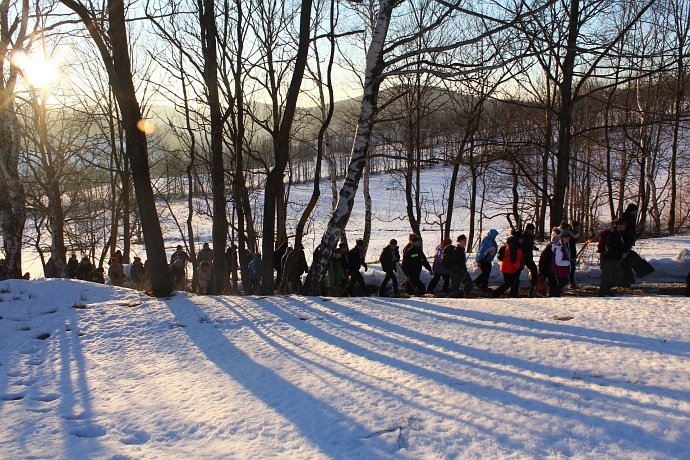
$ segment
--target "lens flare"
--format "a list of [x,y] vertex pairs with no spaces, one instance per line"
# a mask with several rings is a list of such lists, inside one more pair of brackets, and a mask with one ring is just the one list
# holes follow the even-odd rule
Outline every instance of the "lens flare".
[[148,135],[151,134],[155,133],[156,128],[154,124],[147,120],[140,120],[137,124],[138,129]]

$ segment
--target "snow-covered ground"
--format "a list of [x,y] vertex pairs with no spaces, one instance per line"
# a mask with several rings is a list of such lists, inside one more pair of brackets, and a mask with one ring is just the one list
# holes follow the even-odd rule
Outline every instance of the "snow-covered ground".
[[[376,458],[690,458],[690,300],[682,297],[638,297],[487,300],[288,297],[205,297],[179,293],[168,299],[152,299],[129,289],[58,279],[0,281],[0,458],[287,458],[371,459]],[[676,249],[660,250],[690,243],[680,238],[644,250],[653,260],[673,259]]]

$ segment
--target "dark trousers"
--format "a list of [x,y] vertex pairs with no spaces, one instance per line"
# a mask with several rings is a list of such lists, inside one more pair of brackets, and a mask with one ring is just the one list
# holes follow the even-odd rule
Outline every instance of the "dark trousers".
[[388,282],[392,280],[393,290],[395,295],[398,296],[399,294],[398,282],[397,277],[394,271],[386,271],[384,279],[382,283],[379,288],[378,293],[379,296],[383,295],[386,289]]
[[464,297],[468,295],[472,288],[473,284],[472,280],[470,276],[467,272],[462,273],[460,272],[451,272],[450,277],[450,290],[449,297]]
[[529,269],[530,273],[530,284],[532,287],[536,286],[537,282],[538,272],[537,266],[533,260],[530,260],[525,262],[525,267]]
[[449,291],[450,278],[450,274],[435,274],[427,288],[427,292],[432,293],[435,289],[440,279],[443,278],[443,285],[442,289],[444,293]]
[[610,295],[612,288],[619,285],[623,279],[623,272],[621,260],[607,258],[602,256],[601,261],[601,282],[598,294],[600,296]]
[[509,289],[511,297],[517,297],[519,284],[519,280],[520,272],[516,273],[503,273],[504,281],[497,289],[493,291],[493,297],[499,297]]
[[482,289],[487,289],[488,287],[489,278],[492,268],[492,262],[480,262],[479,266],[481,270],[481,274],[474,280],[474,284],[478,287]]
[[626,258],[621,260],[620,266],[622,270],[622,280],[618,285],[625,287],[629,287],[635,282],[635,278],[632,267],[629,261]]
[[552,275],[552,279],[550,281],[551,284],[549,294],[550,297],[560,297],[562,293],[563,288],[568,284],[569,280],[568,278],[562,278]]
[[363,278],[362,274],[358,271],[350,271],[350,279],[343,292],[344,296],[350,295],[353,289],[355,284],[359,284],[361,288],[363,295],[367,295],[366,289],[366,285]]
[[416,294],[417,295],[424,295],[426,290],[425,284],[420,280],[420,276],[421,272],[419,273],[414,273],[408,276],[409,280],[405,283],[405,290],[407,294],[412,295]]
[[577,262],[576,260],[571,260],[571,267],[569,275],[569,280],[571,285],[576,285],[575,280],[575,273]]

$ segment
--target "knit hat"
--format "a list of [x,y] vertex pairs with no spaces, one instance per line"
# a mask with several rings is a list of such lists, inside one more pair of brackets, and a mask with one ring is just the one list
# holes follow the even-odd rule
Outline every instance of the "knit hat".
[[525,228],[525,230],[535,230],[535,225],[531,223],[528,223]]
[[468,240],[465,234],[461,234],[461,235],[457,237],[456,241],[459,242]]
[[442,241],[442,245],[445,246],[452,244],[452,240],[449,238],[444,238]]

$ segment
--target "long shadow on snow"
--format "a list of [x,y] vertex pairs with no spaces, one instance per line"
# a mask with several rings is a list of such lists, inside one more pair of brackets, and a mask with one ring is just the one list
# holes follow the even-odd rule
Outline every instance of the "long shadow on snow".
[[[606,347],[634,348],[643,351],[650,350],[660,354],[666,354],[688,359],[682,349],[690,346],[687,342],[661,343],[660,340],[625,334],[588,329],[583,327],[548,323],[542,321],[522,319],[514,317],[470,310],[463,308],[446,307],[426,302],[409,301],[392,303],[382,300],[372,299],[373,302],[419,314],[427,315],[437,320],[454,323],[462,327],[484,329],[488,332],[499,331],[510,334],[532,335],[536,338],[578,341]],[[687,399],[687,392],[647,384],[641,385],[632,384],[626,381],[610,379],[603,379],[608,384],[613,384],[625,389],[657,396],[666,396],[683,401]],[[518,367],[545,374],[548,367],[514,357],[510,360],[518,361]],[[647,404],[635,403],[640,406],[658,410],[670,411],[666,408]],[[573,369],[561,369],[561,377],[566,378],[573,373]],[[524,328],[518,331],[498,324],[510,324]],[[466,347],[465,355],[469,349],[484,354],[491,352]],[[479,322],[468,322],[457,317],[473,318]],[[680,353],[669,352],[670,347],[681,348]],[[586,332],[595,333],[590,338],[579,334]],[[681,415],[688,415],[680,411],[671,411]],[[624,402],[623,398],[610,397]],[[435,313],[444,311],[444,315]],[[362,316],[366,313],[356,312]],[[541,328],[549,332],[541,332]],[[465,347],[452,342],[456,346]],[[562,330],[562,334],[556,333]]]
[[[629,442],[633,442],[645,449],[665,443],[665,447],[669,447],[668,440],[655,437],[638,426],[583,413],[537,400],[531,400],[494,387],[471,382],[479,391],[471,394],[493,404],[497,401],[503,401],[508,405],[514,404],[528,411],[538,411],[548,414],[556,414],[566,419],[578,419],[587,424],[598,426],[604,424],[608,426],[615,425],[615,431],[630,433]],[[316,326],[309,321],[301,321],[300,330],[307,334],[317,337],[321,337],[329,344],[376,362],[412,373],[424,378],[432,379],[454,391],[460,391],[457,387],[449,384],[459,379],[449,375],[386,355],[344,339]],[[502,355],[475,349],[425,334],[414,332],[404,328],[372,317],[338,303],[339,309],[331,311],[362,317],[364,323],[383,330],[389,330],[425,343],[432,343],[489,362],[495,362],[522,368],[539,368],[537,372],[554,373],[555,369],[545,366],[536,365]],[[400,348],[399,356],[409,356],[410,352],[418,353],[445,360],[452,364],[457,364],[460,359],[426,347],[391,337],[348,323],[333,315],[328,315],[327,323],[338,323],[341,330],[359,330],[361,334],[387,342]],[[507,376],[526,380],[548,387],[553,387],[553,382],[494,368],[489,365],[483,365],[463,360],[468,367],[474,367],[490,373],[501,373]],[[280,300],[297,309],[309,308],[319,312],[319,316],[327,316],[327,312],[307,306],[308,298],[281,297]],[[282,308],[274,300],[270,303],[275,307],[271,312],[284,321],[294,320],[295,314]],[[590,390],[569,389],[584,396],[590,394],[601,398],[601,395]],[[652,407],[667,412],[667,408]],[[677,448],[684,448],[683,444],[678,444]],[[663,415],[659,415],[661,424]]]
[[[190,338],[209,360],[262,401],[296,426],[304,435],[327,455],[338,459],[338,455],[356,448],[354,440],[350,441],[345,436],[327,439],[314,431],[327,420],[342,427],[342,432],[347,432],[350,427],[364,433],[365,428],[353,421],[345,418],[343,414],[282,378],[270,369],[256,362],[253,358],[234,346],[219,332],[211,324],[206,327],[197,327],[200,318],[194,310],[202,307],[189,299],[183,306],[181,302],[167,304],[172,314],[189,326],[184,329]],[[239,312],[223,297],[214,298],[240,316]],[[257,335],[267,338],[247,319],[247,323]],[[270,379],[271,386],[267,389],[263,375]],[[219,351],[224,349],[233,356],[232,360],[227,360],[227,354]],[[306,403],[310,411],[305,411],[303,407],[295,407]],[[247,379],[247,374],[257,377]]]
[[[488,363],[495,363],[527,370],[544,375],[559,375],[567,380],[572,373],[572,369],[560,369],[531,362],[474,348],[446,340],[441,338],[418,332],[370,316],[365,313],[337,303],[340,312],[346,315],[364,318],[362,322],[383,330],[389,330],[393,333],[409,337],[423,343],[432,343],[447,350],[452,350]],[[635,385],[625,382],[606,379],[606,386],[617,385],[629,390],[647,393],[657,396],[668,396],[683,401],[687,400],[687,393],[646,385]],[[505,370],[500,370],[493,367],[463,360],[469,366],[489,372],[499,373],[532,382],[536,384],[552,386],[553,382]],[[607,399],[624,404],[632,404],[638,407],[645,407],[655,410],[687,417],[688,413],[666,407],[634,401],[625,398],[609,395],[605,395]],[[445,355],[438,351],[426,348],[407,342],[402,342],[392,337],[382,336],[395,345],[413,348],[420,352],[446,359],[452,363],[458,362],[458,357]],[[565,386],[559,386],[564,391],[575,393],[585,397],[601,397],[601,394],[593,390],[581,388],[576,389]],[[333,321],[338,321],[352,329],[357,326],[353,324],[344,322],[336,317],[332,317]],[[465,323],[465,327],[476,327],[476,324]],[[520,331],[507,330],[512,335]],[[444,321],[448,321],[448,317],[438,317]],[[422,306],[427,306],[427,303],[418,303]],[[416,313],[420,312],[416,309],[411,309]],[[372,331],[361,329],[367,333]],[[399,302],[395,307],[401,307]],[[308,298],[303,301],[309,302]]]
[[485,326],[453,318],[457,323],[479,328],[484,327],[491,330],[501,330],[507,332],[514,333],[514,329],[498,326],[498,324],[506,324],[523,327],[525,333],[541,339],[565,339],[605,346],[613,346],[643,350],[651,350],[664,354],[675,355],[682,358],[690,358],[690,342],[675,341],[669,342],[663,342],[656,338],[651,338],[628,334],[592,329],[571,325],[563,322],[553,323],[471,310],[461,305],[457,307],[448,307],[427,302],[407,301],[389,301],[374,299],[372,301],[431,316],[437,319],[449,320],[448,316],[442,316],[434,313],[443,313],[495,324]]

